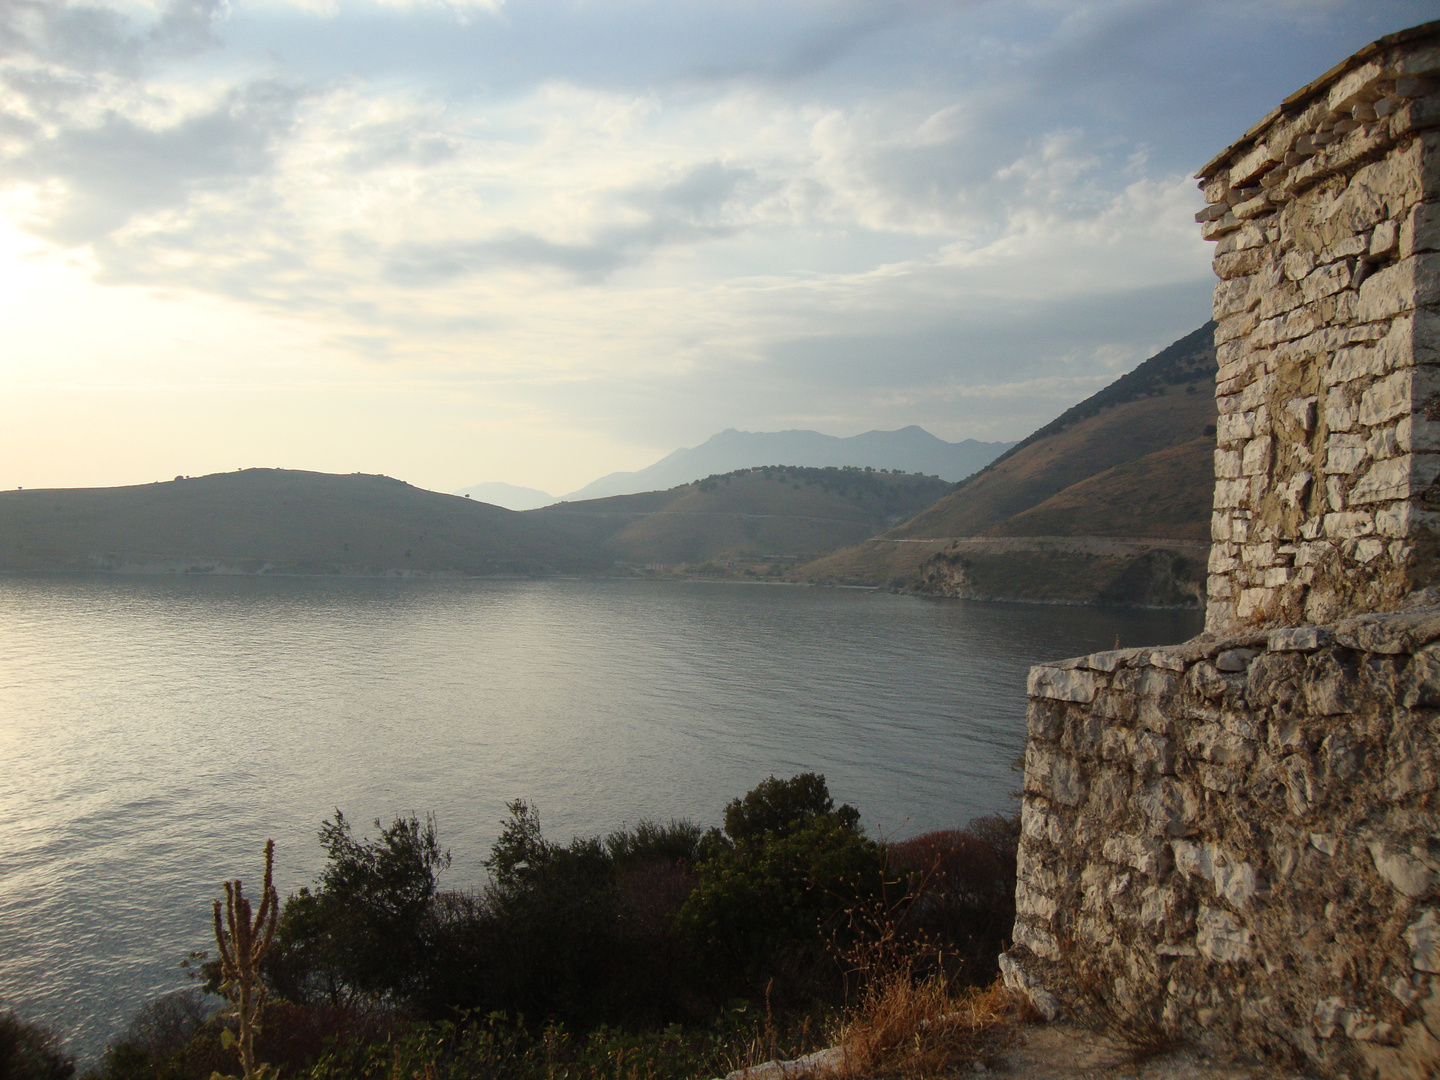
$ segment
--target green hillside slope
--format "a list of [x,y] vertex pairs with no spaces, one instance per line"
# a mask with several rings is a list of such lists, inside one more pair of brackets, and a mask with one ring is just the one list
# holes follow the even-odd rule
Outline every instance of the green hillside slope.
[[1082,602],[1200,603],[1209,530],[1215,421],[1213,324],[1205,324],[1045,426],[911,520],[878,537],[806,564],[794,574],[798,580],[879,584],[947,595]]
[[434,493],[382,476],[254,469],[138,486],[84,489],[49,489],[0,492],[0,571],[89,570],[176,572],[365,574],[390,573],[497,574],[586,569],[594,564],[591,555],[571,538],[510,510],[459,497]]
[[[635,566],[692,567],[703,564],[765,564],[811,556],[854,543],[905,520],[949,490],[951,485],[935,477],[863,469],[774,466],[736,471],[665,491],[560,504],[525,512],[529,516],[588,545],[597,545],[610,560]],[[720,566],[708,565],[705,572],[720,572]]]

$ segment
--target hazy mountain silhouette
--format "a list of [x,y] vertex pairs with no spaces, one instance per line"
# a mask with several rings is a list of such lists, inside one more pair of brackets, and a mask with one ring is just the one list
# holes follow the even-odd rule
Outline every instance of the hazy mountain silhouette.
[[639,472],[615,472],[563,497],[567,502],[669,489],[714,475],[768,465],[812,467],[868,467],[937,476],[954,483],[976,472],[1010,448],[1014,443],[989,443],[970,440],[949,444],[915,425],[892,431],[872,431],[845,439],[813,431],[745,432],[729,428],[696,447],[677,450]]
[[501,482],[486,482],[459,490],[454,493],[458,496],[467,497],[515,511],[525,511],[553,504],[558,501],[556,497],[540,490]]

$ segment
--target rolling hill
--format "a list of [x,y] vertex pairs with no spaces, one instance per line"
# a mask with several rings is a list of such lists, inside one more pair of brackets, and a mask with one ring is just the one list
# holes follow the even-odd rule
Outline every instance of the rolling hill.
[[778,462],[811,468],[866,468],[935,475],[954,482],[973,474],[1010,447],[1010,443],[986,443],[968,439],[954,444],[944,441],[915,425],[894,431],[872,431],[844,439],[802,429],[777,432],[744,432],[729,428],[696,447],[677,450],[644,470],[609,474],[564,498],[577,501],[672,488],[707,477]]
[[668,490],[559,504],[530,511],[524,515],[621,564],[672,569],[706,564],[706,573],[722,572],[716,563],[728,563],[743,576],[745,566],[755,573],[778,571],[778,566],[854,543],[908,518],[947,492],[951,485],[933,476],[859,469],[767,466],[734,471]]
[[253,469],[137,486],[83,489],[48,489],[0,492],[0,571],[75,571],[350,574],[523,574],[594,568],[593,555],[571,537],[515,512],[469,499],[427,491],[388,477],[361,474],[339,475],[287,470]]
[[1032,434],[916,517],[878,537],[807,564],[796,572],[799,580],[882,584],[945,595],[1078,602],[1197,604],[1202,601],[1213,480],[1212,459],[1215,420],[1213,324],[1205,324]]

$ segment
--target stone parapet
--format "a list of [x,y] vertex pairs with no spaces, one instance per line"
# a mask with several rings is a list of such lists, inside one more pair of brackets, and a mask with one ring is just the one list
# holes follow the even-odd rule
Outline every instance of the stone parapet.
[[1331,624],[1203,636],[1180,646],[1108,652],[1032,668],[1014,946],[1001,962],[1007,981],[1052,1015],[1101,997],[1111,1009],[1203,1045],[1243,1046],[1305,1063],[1328,1076],[1431,1077],[1440,1069],[1440,593],[1429,589],[1399,613],[1359,615]]
[[1206,630],[1333,621],[1353,612],[1392,609],[1412,590],[1440,581],[1440,262],[1440,23],[1434,22],[1376,42],[1290,98],[1198,173],[1208,206],[1197,217],[1214,252],[1218,422]]

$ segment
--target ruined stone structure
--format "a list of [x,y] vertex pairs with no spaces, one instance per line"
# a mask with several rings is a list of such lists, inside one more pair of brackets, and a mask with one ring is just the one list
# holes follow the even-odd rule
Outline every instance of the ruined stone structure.
[[1006,979],[1048,1013],[1097,1009],[1134,1028],[1263,1051],[1334,1076],[1430,1077],[1440,1075],[1440,547],[1440,22],[1381,39],[1291,97],[1202,170],[1204,235],[1217,241],[1218,446],[1206,633],[1181,646],[1104,653],[1032,669],[1014,948],[1001,960]]
[[1440,503],[1440,366],[1440,279],[1440,204],[1436,204],[1440,109],[1433,79],[1440,74],[1440,40],[1432,27],[1378,42],[1291,97],[1199,173],[1208,206],[1199,216],[1215,248],[1219,423],[1207,628],[1330,622],[1351,613],[1392,608],[1410,591],[1440,577],[1433,536]]

